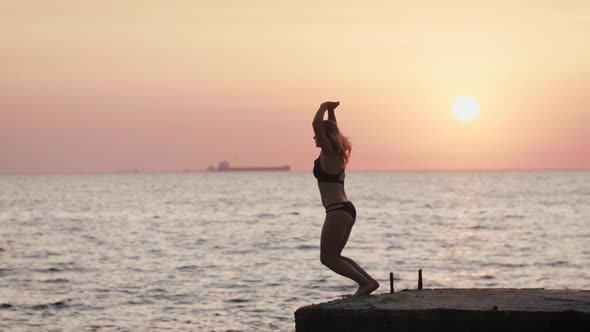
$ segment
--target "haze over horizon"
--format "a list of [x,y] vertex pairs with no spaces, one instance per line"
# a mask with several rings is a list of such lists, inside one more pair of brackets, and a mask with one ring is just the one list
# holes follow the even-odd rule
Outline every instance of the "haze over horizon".
[[[590,1],[497,1],[486,5],[464,0],[441,1],[372,1],[361,4],[350,1],[326,1],[321,4],[307,0],[283,5],[273,1],[201,1],[197,4],[183,1],[104,1],[96,3],[57,0],[50,3],[28,0],[0,4],[0,173],[107,172],[124,170],[161,171],[203,170],[225,159],[235,166],[278,166],[288,164],[295,170],[310,170],[319,151],[314,145],[311,121],[320,103],[328,99],[342,102],[336,113],[340,127],[353,143],[350,170],[590,169],[590,42]],[[471,121],[462,121],[453,115],[453,102],[463,95],[477,99],[481,113]]]

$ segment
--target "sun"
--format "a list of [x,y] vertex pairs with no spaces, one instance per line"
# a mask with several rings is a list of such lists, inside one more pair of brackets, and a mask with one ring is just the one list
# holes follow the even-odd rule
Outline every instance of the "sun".
[[457,98],[453,105],[453,112],[457,118],[463,121],[471,121],[477,117],[480,111],[480,107],[478,102],[475,98],[468,96],[462,96]]

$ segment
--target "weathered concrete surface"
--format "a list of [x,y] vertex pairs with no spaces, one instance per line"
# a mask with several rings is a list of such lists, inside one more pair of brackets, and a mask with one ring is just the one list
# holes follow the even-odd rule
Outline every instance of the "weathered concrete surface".
[[475,331],[575,331],[586,332],[590,331],[590,290],[501,289],[423,289],[356,298],[351,297],[320,304],[300,308],[295,312],[296,332],[354,332],[398,331],[407,332],[438,331],[470,332]]

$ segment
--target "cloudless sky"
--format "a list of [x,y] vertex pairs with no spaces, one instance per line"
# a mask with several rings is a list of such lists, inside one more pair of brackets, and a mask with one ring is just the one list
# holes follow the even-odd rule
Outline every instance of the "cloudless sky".
[[[311,121],[321,101],[341,100],[337,115],[342,132],[353,141],[351,170],[590,168],[590,1],[363,1],[170,1],[108,0],[92,2],[67,0],[45,1],[0,1],[0,172],[98,172],[137,168],[146,171],[200,170],[227,158],[235,166],[290,164],[295,170],[310,170],[319,151],[314,145]],[[478,99],[482,113],[472,122],[460,122],[452,113],[452,103],[463,94]]]

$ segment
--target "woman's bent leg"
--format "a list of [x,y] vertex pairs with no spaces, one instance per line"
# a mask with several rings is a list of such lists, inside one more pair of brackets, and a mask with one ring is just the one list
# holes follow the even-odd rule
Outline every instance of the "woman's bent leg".
[[377,281],[371,276],[361,267],[355,261],[350,258],[343,256],[341,256],[342,259],[346,261],[352,266],[367,279],[368,279],[375,282]]
[[[366,278],[366,279],[371,280],[374,285],[374,289],[373,290],[377,289],[379,287],[379,283],[371,276],[361,267],[355,261],[350,258],[343,256],[341,256],[342,259],[346,261],[351,265]],[[343,249],[346,244],[349,237],[352,229],[352,225],[351,225],[347,228],[346,233],[343,242],[341,245],[341,250]]]
[[355,281],[360,285],[355,295],[364,295],[369,293],[376,288],[372,278],[368,278],[349,262],[341,257],[342,244],[346,242],[350,228],[354,222],[352,218],[348,213],[341,211],[334,211],[326,215],[326,219],[322,230],[321,245],[321,262],[333,271],[339,274],[349,278]]
[[380,287],[380,286],[379,282],[372,277],[353,260],[347,257],[343,256],[341,256],[342,259],[347,262],[352,266],[367,279],[371,281],[373,287],[367,288],[368,295],[369,294]]

